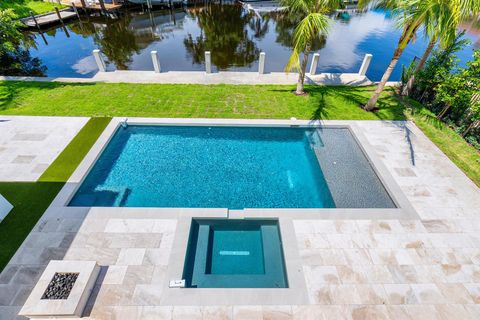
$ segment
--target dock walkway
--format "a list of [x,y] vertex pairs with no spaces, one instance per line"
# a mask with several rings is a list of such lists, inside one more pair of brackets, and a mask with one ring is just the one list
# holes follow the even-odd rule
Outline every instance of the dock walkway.
[[[61,22],[56,12],[49,12],[51,13],[47,13],[35,16],[35,18],[39,26],[43,26],[57,23]],[[69,9],[62,9],[64,10],[59,10],[60,15],[63,21],[76,17],[76,13],[73,11]],[[33,17],[22,18],[21,20],[25,25],[32,28],[37,26]]]

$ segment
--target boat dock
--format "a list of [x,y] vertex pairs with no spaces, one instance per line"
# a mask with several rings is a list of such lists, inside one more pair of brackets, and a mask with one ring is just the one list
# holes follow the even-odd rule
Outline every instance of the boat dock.
[[33,16],[21,19],[22,22],[28,27],[34,28],[37,27],[41,27],[54,24],[63,21],[74,18],[77,16],[76,12],[70,9],[65,9],[61,10],[58,10],[58,13],[54,11],[54,12],[47,13],[35,16]]
[[81,0],[77,0],[73,1],[63,0],[62,3],[63,5],[77,8],[78,9],[101,11],[113,11],[121,8],[124,4],[119,1],[112,1],[112,3],[106,3],[102,0],[93,1]]

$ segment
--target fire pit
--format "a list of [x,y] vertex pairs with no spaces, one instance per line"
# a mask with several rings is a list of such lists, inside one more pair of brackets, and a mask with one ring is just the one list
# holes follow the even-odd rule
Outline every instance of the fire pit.
[[76,317],[81,317],[85,306],[92,290],[99,272],[100,268],[95,261],[51,261],[48,265],[18,315],[34,318]]
[[41,299],[67,299],[74,285],[79,274],[77,273],[55,273],[53,278],[48,286]]

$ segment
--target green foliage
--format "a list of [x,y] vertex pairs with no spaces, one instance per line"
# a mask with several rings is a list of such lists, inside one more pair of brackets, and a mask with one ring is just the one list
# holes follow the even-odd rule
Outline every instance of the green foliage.
[[[480,94],[480,50],[476,50],[473,55],[473,60],[468,62],[466,67],[448,75],[443,83],[439,84],[436,90],[436,95],[435,102],[445,106],[449,106],[449,111],[446,115],[446,121],[461,132],[465,130],[473,122],[477,121],[480,117],[480,101],[474,95]],[[469,141],[473,143],[480,149],[480,130],[469,130]]]
[[33,39],[25,35],[19,31],[21,24],[17,19],[17,17],[11,9],[0,10],[0,75],[8,75],[23,76],[27,75],[32,76],[43,76],[46,70],[44,66],[41,65],[41,61],[37,58],[32,58],[27,48],[34,44]]
[[445,80],[454,69],[458,68],[458,60],[455,54],[461,50],[465,46],[469,44],[469,40],[463,37],[465,32],[457,34],[456,38],[444,48],[440,48],[434,51],[424,67],[416,76],[413,90],[411,94],[411,97],[429,106],[434,109],[438,109],[438,106],[432,106],[431,104],[434,100],[437,86],[445,81]]
[[23,35],[19,30],[21,23],[17,19],[17,15],[10,9],[5,10],[0,10],[0,56],[10,53],[14,52],[18,46],[22,43],[23,39]]
[[456,38],[443,49],[437,49],[426,63],[425,68],[420,71],[416,77],[411,97],[425,105],[430,110],[440,119],[444,121],[455,130],[465,136],[466,140],[480,150],[480,129],[478,123],[480,119],[480,97],[477,96],[480,92],[480,49],[473,53],[473,60],[467,63],[467,68],[459,68],[456,53],[462,49],[469,41],[463,37],[463,32],[457,35]]

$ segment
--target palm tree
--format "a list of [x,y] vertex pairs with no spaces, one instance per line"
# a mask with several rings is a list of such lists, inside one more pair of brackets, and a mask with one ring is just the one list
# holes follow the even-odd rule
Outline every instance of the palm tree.
[[416,38],[416,33],[423,24],[427,13],[419,8],[428,7],[428,3],[439,1],[437,0],[366,0],[360,1],[360,5],[364,6],[373,2],[374,6],[391,10],[394,17],[396,17],[398,23],[403,29],[392,58],[375,91],[367,103],[363,108],[367,111],[371,111],[375,109],[378,100],[390,76],[407,45]]
[[[283,0],[282,5],[286,6],[291,14],[300,14],[302,19],[296,27],[294,32],[293,43],[293,51],[285,68],[286,73],[295,69],[299,72],[299,76],[295,93],[298,95],[304,95],[304,84],[307,64],[309,55],[311,51],[313,43],[324,37],[328,30],[331,22],[330,18],[325,15],[344,4],[342,0]],[[300,62],[300,54],[303,54],[302,60]]]
[[456,38],[457,31],[460,23],[464,21],[465,19],[473,17],[480,12],[480,0],[457,1],[453,0],[440,0],[436,6],[432,8],[432,14],[431,19],[426,20],[424,24],[425,37],[430,39],[429,43],[414,71],[403,90],[401,95],[409,95],[414,83],[416,74],[421,70],[422,70],[435,45],[439,42],[440,47],[444,48]]

